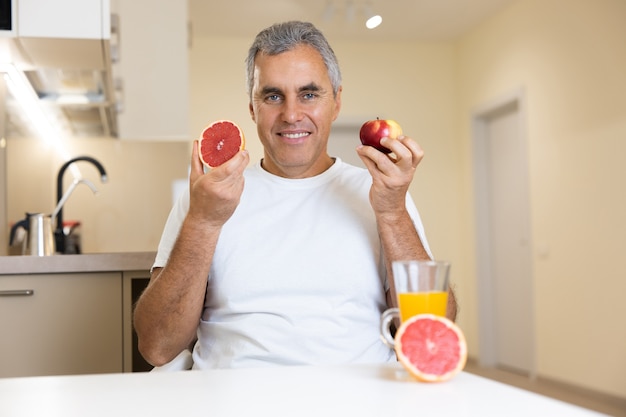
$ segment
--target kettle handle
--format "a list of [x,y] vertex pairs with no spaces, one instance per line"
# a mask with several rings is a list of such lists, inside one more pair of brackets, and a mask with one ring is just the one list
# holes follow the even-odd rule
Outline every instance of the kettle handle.
[[10,232],[9,245],[13,245],[13,243],[17,229],[21,227],[27,231],[28,233],[29,229],[29,221],[28,217],[22,220],[21,220],[13,225]]

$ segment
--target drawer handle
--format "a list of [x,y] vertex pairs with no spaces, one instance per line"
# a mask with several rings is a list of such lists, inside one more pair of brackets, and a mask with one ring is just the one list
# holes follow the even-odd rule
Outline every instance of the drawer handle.
[[0,292],[0,296],[30,296],[34,294],[34,290],[30,289],[27,289],[23,290],[1,290]]

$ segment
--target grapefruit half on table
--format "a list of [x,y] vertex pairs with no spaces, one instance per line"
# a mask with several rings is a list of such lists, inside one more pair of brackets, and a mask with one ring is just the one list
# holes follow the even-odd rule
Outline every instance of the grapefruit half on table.
[[204,164],[212,168],[218,167],[236,155],[241,150],[245,148],[245,138],[243,133],[239,126],[233,122],[228,120],[218,120],[208,125],[203,131],[199,143],[199,151],[200,157]]
[[460,328],[453,322],[447,318],[429,314],[417,315],[402,323],[395,336],[395,349],[398,359],[409,373],[419,381],[428,382],[439,382],[449,380],[464,368],[467,358],[467,347],[465,338]]

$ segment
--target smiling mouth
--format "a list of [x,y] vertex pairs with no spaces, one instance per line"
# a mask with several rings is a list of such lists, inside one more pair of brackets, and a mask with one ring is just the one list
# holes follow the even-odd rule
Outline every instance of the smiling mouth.
[[280,133],[279,135],[287,139],[291,139],[293,140],[302,138],[307,136],[311,133],[309,132],[301,132],[297,133]]

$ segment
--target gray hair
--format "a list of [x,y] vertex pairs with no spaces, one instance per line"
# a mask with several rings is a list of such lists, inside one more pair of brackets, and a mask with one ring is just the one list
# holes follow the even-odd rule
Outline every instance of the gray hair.
[[257,54],[261,53],[269,55],[276,55],[290,50],[299,45],[305,44],[314,47],[321,55],[327,69],[332,86],[335,97],[341,85],[341,74],[338,62],[334,52],[323,34],[312,23],[297,21],[291,21],[275,24],[265,29],[258,34],[250,48],[248,54],[246,61],[247,77],[247,88],[249,97],[251,98],[254,81],[254,61]]

